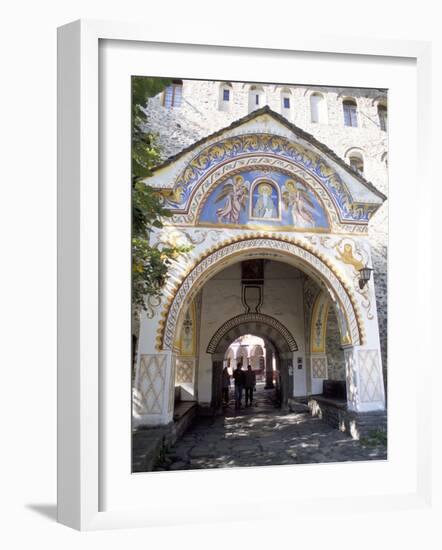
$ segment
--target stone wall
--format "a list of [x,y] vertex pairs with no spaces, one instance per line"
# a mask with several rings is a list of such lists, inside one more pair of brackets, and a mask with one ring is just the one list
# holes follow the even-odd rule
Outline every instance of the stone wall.
[[[357,150],[364,158],[364,177],[380,190],[388,196],[388,134],[380,129],[377,109],[379,102],[386,104],[387,92],[376,89],[363,89],[330,87],[282,86],[264,84],[259,86],[260,103],[256,108],[262,107],[266,104],[331,148],[341,157],[348,160],[349,150]],[[149,119],[149,130],[157,134],[163,158],[173,155],[204,137],[228,125],[249,113],[249,94],[254,92],[247,83],[229,83],[230,100],[227,106],[220,101],[223,83],[212,81],[198,81],[184,80],[182,91],[182,102],[180,107],[166,109],[163,105],[162,93],[150,100],[146,108]],[[387,363],[387,292],[388,200],[372,218],[369,228],[381,343],[381,349],[385,379]],[[326,103],[326,121],[319,123],[311,123],[310,97],[313,92],[322,93]],[[342,100],[351,97],[357,102],[358,127],[344,127]],[[282,96],[290,97],[290,109],[283,109]]]

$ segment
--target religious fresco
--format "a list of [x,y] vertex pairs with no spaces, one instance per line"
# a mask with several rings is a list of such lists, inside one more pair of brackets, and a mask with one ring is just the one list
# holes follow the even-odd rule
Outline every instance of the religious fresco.
[[238,224],[240,220],[241,210],[245,209],[249,191],[249,182],[245,182],[243,176],[234,176],[222,185],[221,189],[214,200],[215,204],[224,203],[221,207],[216,209],[216,221],[219,223],[228,223]]
[[340,250],[338,245],[336,248],[337,253],[336,258],[346,264],[350,265],[358,272],[363,268],[365,264],[360,260],[354,257],[352,245],[349,243],[345,243],[343,249],[344,250]]
[[254,183],[251,192],[250,206],[249,219],[264,221],[280,221],[280,200],[278,186],[264,178]]
[[194,355],[196,351],[195,348],[195,325],[194,321],[195,315],[195,309],[193,304],[191,304],[185,313],[182,325],[181,330],[178,346],[179,352],[182,355]]
[[351,338],[345,313],[344,312],[339,302],[340,301],[336,301],[335,306],[335,311],[337,316],[341,339],[341,345],[347,345],[351,343]]
[[338,208],[342,220],[349,222],[368,222],[371,216],[378,208],[380,204],[371,204],[355,202],[337,172],[331,168],[321,156],[297,143],[292,142],[280,136],[261,134],[247,134],[240,136],[226,138],[209,146],[201,151],[190,161],[174,183],[173,190],[169,192],[165,198],[165,206],[173,211],[186,211],[189,207],[189,201],[201,181],[208,172],[223,163],[247,154],[260,154],[279,157],[295,163],[317,179],[327,191],[333,199]]
[[325,353],[325,341],[327,326],[327,322],[329,307],[329,298],[326,292],[321,292],[318,296],[314,304],[311,322],[311,351],[315,353]]
[[303,183],[295,181],[291,179],[287,179],[283,187],[282,192],[283,201],[285,205],[291,212],[293,225],[298,228],[307,228],[316,227],[315,213],[317,206],[314,201],[314,195]]
[[201,210],[198,223],[202,225],[224,224],[234,227],[246,227],[281,226],[287,229],[300,229],[313,228],[327,230],[329,226],[326,213],[316,194],[304,183],[286,175],[275,171],[265,175],[260,170],[250,170],[234,176],[221,183],[209,193]]

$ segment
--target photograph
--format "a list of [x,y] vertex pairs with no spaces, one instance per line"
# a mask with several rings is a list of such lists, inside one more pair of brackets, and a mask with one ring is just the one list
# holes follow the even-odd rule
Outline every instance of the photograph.
[[[438,225],[442,188],[437,170],[442,122],[442,36],[437,2],[349,4],[343,0],[271,4],[232,0],[216,5],[201,1],[139,2],[21,0],[4,4],[2,33],[3,105],[2,313],[3,418],[2,540],[4,549],[113,550],[123,546],[189,550],[222,550],[227,544],[259,550],[315,545],[337,550],[350,543],[360,549],[432,550],[438,546],[442,513],[442,408],[437,406],[442,374],[437,355],[441,295],[436,286],[439,259]],[[24,165],[31,177],[18,177]]]
[[219,81],[133,75],[131,81],[132,151],[132,473],[225,468],[256,467],[387,459],[387,307],[388,193],[388,90],[300,84]]

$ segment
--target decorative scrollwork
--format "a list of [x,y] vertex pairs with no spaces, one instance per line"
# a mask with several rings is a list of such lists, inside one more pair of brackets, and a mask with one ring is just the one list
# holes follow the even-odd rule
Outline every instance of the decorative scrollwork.
[[161,304],[161,297],[159,296],[148,296],[145,301],[146,310],[146,314],[149,319],[153,318],[155,315],[156,311]]
[[188,231],[181,231],[193,245],[198,245],[208,240],[209,239],[213,242],[217,242],[221,237],[221,233],[215,229],[211,230],[195,229],[192,233]]

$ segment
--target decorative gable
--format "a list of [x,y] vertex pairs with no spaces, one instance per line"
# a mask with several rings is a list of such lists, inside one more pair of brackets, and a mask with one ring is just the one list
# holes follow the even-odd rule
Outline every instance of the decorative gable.
[[177,225],[226,226],[233,228],[257,228],[270,230],[340,232],[365,232],[370,218],[385,200],[385,196],[324,145],[266,107],[201,141],[158,167],[152,177],[145,180],[148,184],[161,190],[165,205],[174,213],[170,223]]

